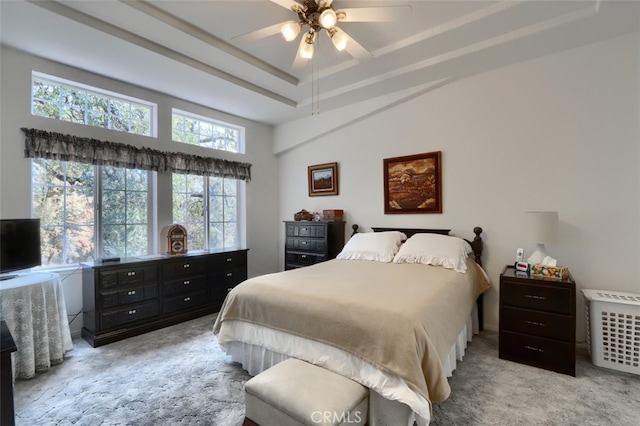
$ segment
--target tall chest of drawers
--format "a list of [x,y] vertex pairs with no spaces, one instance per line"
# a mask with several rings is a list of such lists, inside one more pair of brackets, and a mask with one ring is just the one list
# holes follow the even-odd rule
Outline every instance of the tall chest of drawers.
[[215,312],[220,308],[228,291],[247,278],[247,250],[192,254],[176,257],[162,257],[154,259],[127,259],[113,263],[83,263],[83,322],[82,337],[95,347],[110,343]]
[[526,273],[518,274],[512,266],[506,266],[500,276],[499,327],[499,354],[500,358],[570,375],[575,376],[576,340],[575,336],[576,324],[576,284],[571,276],[566,280],[560,281],[528,276]]
[[342,249],[344,245],[345,237],[345,222],[341,221],[285,221],[285,270],[288,270],[310,265],[327,260],[335,258]]

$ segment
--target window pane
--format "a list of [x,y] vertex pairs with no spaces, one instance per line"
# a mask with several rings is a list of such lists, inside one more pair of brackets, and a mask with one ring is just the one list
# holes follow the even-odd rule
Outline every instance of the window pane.
[[103,191],[102,216],[104,225],[121,224],[126,223],[126,200],[124,191]]
[[93,166],[49,160],[38,159],[32,161],[32,209],[34,217],[40,218],[41,222],[42,249],[43,265],[56,265],[74,263],[92,259],[94,247],[94,179]]
[[105,225],[103,227],[103,253],[105,257],[111,257],[124,255],[126,252],[126,226],[121,224],[119,225]]
[[128,241],[127,249],[124,256],[138,256],[147,254],[147,229],[146,225],[128,225],[127,228],[127,243]]
[[237,223],[225,223],[224,228],[225,233],[224,236],[224,240],[225,248],[235,248],[239,247],[238,241],[237,228]]
[[210,249],[220,249],[224,248],[224,225],[221,223],[213,223],[210,225],[209,246]]
[[193,144],[214,149],[238,153],[241,152],[241,139],[244,133],[241,129],[234,126],[204,117],[194,117],[187,113],[177,113],[175,109],[172,116],[172,135],[174,141],[184,143]]
[[127,210],[126,208],[127,217],[126,222],[130,224],[145,224],[147,220],[147,193],[137,192],[127,192]]
[[155,118],[155,106],[140,100],[136,103],[126,99],[126,95],[111,94],[98,88],[87,89],[79,83],[69,82],[64,82],[56,77],[46,76],[34,72],[32,79],[32,114],[55,119],[98,127],[144,135],[151,136],[153,119]]

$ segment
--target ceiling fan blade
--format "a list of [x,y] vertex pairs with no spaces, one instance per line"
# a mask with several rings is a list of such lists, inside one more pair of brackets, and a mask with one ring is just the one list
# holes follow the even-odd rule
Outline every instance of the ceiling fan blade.
[[283,22],[270,26],[251,32],[245,34],[232,37],[233,40],[246,41],[253,41],[270,36],[276,34],[280,33],[282,26],[287,22]]
[[303,58],[296,54],[294,61],[292,65],[291,69],[295,71],[298,71],[302,69],[306,66],[309,61],[309,59],[307,59]]
[[339,22],[385,22],[405,20],[410,17],[412,9],[408,4],[403,6],[374,7],[368,8],[349,8],[336,10],[337,17]]
[[272,2],[287,9],[292,10],[297,13],[299,9],[300,10],[305,10],[304,6],[296,1],[292,0],[269,0]]
[[351,37],[347,33],[337,27],[333,27],[339,31],[343,33],[348,39],[345,49],[348,53],[358,61],[363,62],[372,59],[373,55],[366,49]]

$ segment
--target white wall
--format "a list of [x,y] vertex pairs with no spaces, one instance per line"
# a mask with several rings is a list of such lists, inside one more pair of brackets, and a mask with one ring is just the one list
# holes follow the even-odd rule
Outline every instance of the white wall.
[[[209,109],[167,96],[161,93],[129,85],[46,60],[3,46],[1,51],[0,100],[0,218],[30,217],[30,160],[24,158],[24,137],[20,127],[34,128],[158,149],[165,151],[183,151],[208,157],[212,150],[184,144],[172,143],[171,138],[171,107],[180,109],[246,127],[246,155],[216,152],[217,157],[252,163],[252,181],[246,185],[247,220],[248,274],[253,276],[276,271],[278,267],[278,255],[273,249],[273,244],[279,237],[279,229],[271,225],[278,222],[277,212],[279,195],[278,188],[277,159],[273,152],[273,127]],[[33,70],[158,103],[158,138],[144,137],[32,116],[30,110],[31,74]],[[76,271],[63,271],[62,276],[68,313],[72,315],[80,311],[82,306],[81,274]],[[169,174],[159,174],[158,178],[160,196],[159,229],[171,221],[171,202],[165,195],[171,193]],[[82,323],[82,315],[71,324],[73,333],[79,333]]]
[[[485,245],[484,265],[493,283],[485,298],[487,328],[498,329],[499,274],[505,265],[513,263],[517,247],[524,247],[526,257],[536,248],[520,227],[525,212],[531,210],[557,210],[561,221],[559,242],[547,246],[549,253],[569,268],[580,289],[593,288],[640,293],[640,271],[637,267],[640,256],[640,107],[640,45],[638,33],[517,64],[455,82],[331,132],[323,129],[324,136],[291,148],[291,143],[281,144],[276,130],[276,146],[286,146],[279,159],[281,200],[280,220],[289,219],[302,208],[313,211],[331,208],[344,209],[349,226],[357,222],[363,231],[379,226],[451,228],[454,235],[471,238],[473,226],[482,226]],[[383,158],[442,150],[444,213],[413,215],[383,215]],[[340,196],[307,197],[307,165],[339,162]],[[583,299],[578,294],[578,340],[584,340]],[[314,123],[311,117],[305,124],[314,132]]]

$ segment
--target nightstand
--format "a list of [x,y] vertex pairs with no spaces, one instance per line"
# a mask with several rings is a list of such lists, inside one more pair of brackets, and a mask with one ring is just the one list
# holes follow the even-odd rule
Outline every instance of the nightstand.
[[514,267],[507,265],[500,275],[499,325],[499,358],[521,363],[569,375],[575,376],[576,341],[575,337],[576,321],[576,286],[571,274],[567,280],[552,280],[517,272]]

